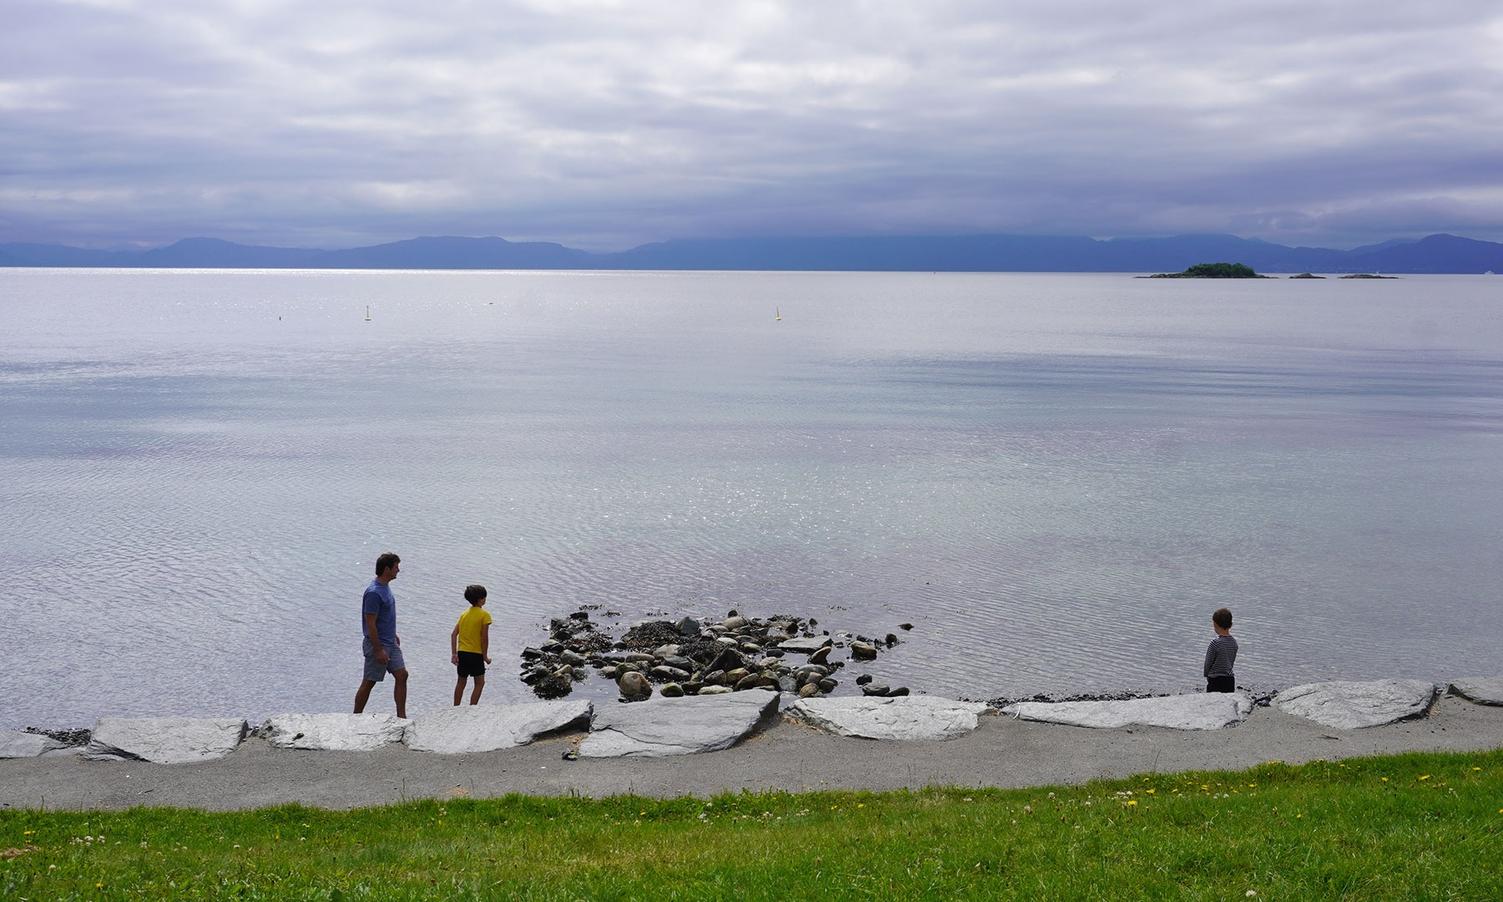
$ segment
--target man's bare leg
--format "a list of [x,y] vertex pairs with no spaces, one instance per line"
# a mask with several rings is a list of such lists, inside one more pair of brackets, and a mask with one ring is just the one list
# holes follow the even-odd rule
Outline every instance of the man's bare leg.
[[395,679],[394,688],[394,701],[397,717],[402,718],[407,717],[405,712],[407,693],[408,670],[404,669],[392,673]]
[[475,677],[474,689],[470,701],[471,706],[477,705],[485,683],[485,677],[481,675]]
[[374,681],[367,679],[363,679],[357,690],[354,703],[354,713],[359,714],[363,712],[375,683]]
[[458,676],[454,691],[453,700],[453,706],[459,706],[461,703],[467,679],[465,676]]

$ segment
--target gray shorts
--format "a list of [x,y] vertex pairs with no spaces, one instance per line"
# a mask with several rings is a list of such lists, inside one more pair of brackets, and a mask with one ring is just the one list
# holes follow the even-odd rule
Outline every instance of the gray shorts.
[[399,645],[393,644],[384,646],[389,655],[388,663],[383,665],[376,659],[371,641],[367,636],[363,641],[364,665],[364,679],[374,682],[382,682],[387,672],[395,673],[406,669],[403,655]]

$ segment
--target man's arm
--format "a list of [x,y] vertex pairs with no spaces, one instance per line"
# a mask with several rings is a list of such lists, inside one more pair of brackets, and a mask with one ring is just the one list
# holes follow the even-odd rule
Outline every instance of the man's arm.
[[389,662],[389,654],[380,641],[376,625],[377,613],[365,613],[364,618],[367,636],[372,644],[374,656],[378,662],[384,665]]
[[1205,659],[1203,666],[1203,677],[1209,677],[1212,666],[1216,659],[1217,646],[1214,640],[1208,646]]
[[457,637],[459,630],[457,622],[454,629],[451,633],[451,664],[458,664],[457,649]]
[[490,624],[488,623],[481,627],[481,652],[486,663],[490,663],[491,659],[488,653],[489,637],[489,630]]

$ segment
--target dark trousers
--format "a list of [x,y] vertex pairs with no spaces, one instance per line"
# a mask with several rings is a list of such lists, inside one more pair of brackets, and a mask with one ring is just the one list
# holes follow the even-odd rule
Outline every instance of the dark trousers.
[[1231,693],[1235,691],[1235,681],[1234,676],[1228,675],[1224,676],[1213,676],[1207,678],[1206,692]]

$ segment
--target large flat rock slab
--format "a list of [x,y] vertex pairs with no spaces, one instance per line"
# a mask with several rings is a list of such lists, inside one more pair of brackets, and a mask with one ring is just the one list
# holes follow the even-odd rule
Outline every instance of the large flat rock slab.
[[1454,680],[1449,685],[1449,691],[1478,704],[1499,706],[1503,704],[1503,677],[1472,677]]
[[64,744],[45,735],[13,731],[2,731],[0,735],[0,759],[26,758],[37,757],[47,752],[63,748]]
[[784,640],[778,643],[778,648],[784,651],[800,653],[812,653],[826,645],[833,644],[829,636],[819,636],[817,637],[796,637]]
[[102,718],[95,725],[88,745],[83,753],[84,757],[96,760],[135,760],[166,764],[194,763],[219,759],[233,751],[244,738],[248,726],[243,719],[219,718],[154,717],[150,718]]
[[1306,718],[1327,727],[1339,729],[1353,729],[1377,726],[1421,715],[1428,711],[1437,694],[1437,687],[1432,683],[1416,680],[1386,679],[1366,682],[1340,681],[1299,685],[1279,692],[1273,699],[1273,704],[1286,713]]
[[532,742],[536,736],[576,724],[587,726],[592,716],[592,702],[576,700],[517,704],[456,707],[416,717],[406,730],[403,740],[408,747],[415,750],[448,754],[482,752],[516,747]]
[[1007,706],[1002,712],[1028,720],[1102,729],[1113,729],[1137,725],[1186,730],[1215,730],[1239,723],[1252,711],[1252,700],[1245,692],[1229,693],[1200,693],[1115,701],[1023,702]]
[[402,740],[404,733],[411,721],[388,714],[287,714],[274,716],[267,721],[263,733],[268,742],[280,748],[328,751],[371,751]]
[[920,741],[947,740],[973,731],[979,723],[979,717],[986,709],[987,705],[927,696],[900,697],[850,697],[802,699],[792,704],[785,713],[792,718],[839,735],[879,740]]
[[590,734],[579,744],[580,757],[663,757],[715,751],[730,747],[750,732],[764,717],[776,711],[779,700],[778,693],[762,689],[752,689],[723,695],[668,698],[596,708]]

